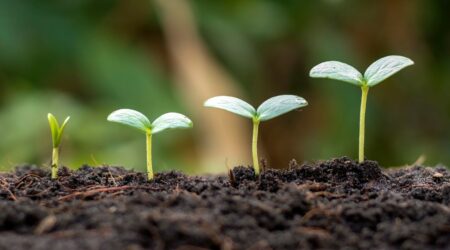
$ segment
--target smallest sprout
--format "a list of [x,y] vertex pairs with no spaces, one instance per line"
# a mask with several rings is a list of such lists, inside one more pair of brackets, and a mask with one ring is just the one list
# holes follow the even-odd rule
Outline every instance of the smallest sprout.
[[51,178],[53,179],[57,179],[58,175],[59,151],[60,151],[59,145],[60,146],[63,133],[64,129],[70,118],[70,116],[65,119],[61,126],[59,126],[59,124],[56,118],[50,113],[48,115],[48,119],[50,127],[52,138],[53,145],[52,156],[52,160],[51,165],[52,169]]

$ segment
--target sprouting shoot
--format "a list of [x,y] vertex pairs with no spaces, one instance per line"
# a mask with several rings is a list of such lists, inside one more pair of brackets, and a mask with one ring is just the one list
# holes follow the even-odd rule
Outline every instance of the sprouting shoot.
[[236,114],[245,117],[252,119],[253,125],[252,148],[253,167],[257,176],[260,172],[259,160],[257,150],[259,123],[263,121],[266,121],[291,111],[308,105],[307,101],[301,97],[293,95],[281,95],[270,98],[264,102],[256,109],[245,101],[234,97],[226,96],[219,96],[208,99],[204,104],[205,107],[211,107],[225,110]]
[[411,59],[402,56],[390,55],[382,58],[374,62],[368,67],[363,75],[353,67],[344,63],[336,61],[329,61],[321,63],[311,69],[310,76],[314,78],[326,78],[338,80],[350,83],[355,85],[361,87],[362,93],[360,112],[360,121],[359,128],[360,126],[359,139],[359,163],[363,162],[365,157],[364,153],[365,133],[365,118],[367,98],[369,89],[406,67],[415,64]]
[[184,128],[190,128],[194,125],[191,120],[185,116],[181,114],[172,112],[164,114],[159,117],[152,122],[144,115],[137,111],[129,109],[120,109],[113,112],[108,116],[107,120],[113,122],[124,124],[138,129],[145,133],[146,137],[147,165],[147,171],[148,181],[154,178],[152,159],[152,135],[163,131],[167,129]]
[[64,129],[70,118],[71,117],[67,117],[64,121],[61,126],[59,124],[56,118],[50,113],[47,116],[51,132],[53,149],[52,152],[51,173],[51,178],[53,179],[57,179],[58,177],[58,168],[59,160],[60,146],[62,137],[64,130]]

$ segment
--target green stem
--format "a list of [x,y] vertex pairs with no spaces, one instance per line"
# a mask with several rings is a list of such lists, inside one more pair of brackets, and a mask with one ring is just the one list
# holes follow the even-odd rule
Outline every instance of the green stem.
[[152,154],[152,136],[151,132],[147,132],[146,135],[146,142],[147,160],[147,168],[148,180],[149,180],[153,179],[154,175],[153,173]]
[[51,173],[51,178],[53,179],[57,179],[58,177],[58,171],[59,153],[59,149],[58,147],[54,147],[52,151],[52,156]]
[[252,150],[253,164],[256,176],[257,175],[259,175],[260,171],[259,161],[258,157],[257,148],[258,135],[259,123],[260,121],[256,119],[253,119],[253,131],[252,146]]
[[367,98],[369,90],[369,86],[365,85],[361,87],[362,93],[361,101],[360,118],[360,123],[359,142],[359,163],[362,163],[364,160],[364,156],[365,132],[365,118],[366,110]]

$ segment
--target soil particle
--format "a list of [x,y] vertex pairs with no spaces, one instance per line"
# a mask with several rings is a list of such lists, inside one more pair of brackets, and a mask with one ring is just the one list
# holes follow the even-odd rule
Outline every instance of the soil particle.
[[0,249],[113,249],[335,249],[450,249],[450,172],[443,167],[430,168],[418,166],[387,170],[382,170],[375,161],[366,161],[362,165],[345,157],[328,161],[299,165],[293,160],[286,171],[268,169],[256,177],[252,168],[236,167],[226,176],[187,176],[178,172],[157,173],[155,179],[147,183],[144,174],[126,170],[120,167],[97,167],[83,166],[75,172],[63,167],[59,172],[60,176],[57,181],[50,180],[50,171],[32,166],[18,167],[14,172],[0,174]]

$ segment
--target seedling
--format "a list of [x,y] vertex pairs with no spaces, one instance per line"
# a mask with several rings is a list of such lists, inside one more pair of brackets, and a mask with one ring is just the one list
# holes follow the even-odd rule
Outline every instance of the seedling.
[[64,121],[60,127],[59,124],[56,118],[50,113],[49,112],[48,116],[48,120],[50,127],[52,137],[53,147],[52,153],[51,172],[51,178],[53,179],[57,179],[58,175],[58,170],[60,146],[62,137],[64,130],[64,129],[70,118],[71,117],[67,117]]
[[163,131],[167,129],[184,128],[190,128],[194,125],[191,120],[185,116],[181,114],[172,112],[168,113],[162,115],[156,119],[151,123],[147,117],[141,113],[137,111],[129,109],[120,109],[113,112],[108,116],[107,120],[113,122],[124,124],[138,129],[142,131],[146,134],[147,167],[148,180],[152,180],[154,176],[153,172],[152,155],[152,135]]
[[361,87],[362,93],[360,112],[360,117],[359,148],[359,161],[360,163],[364,161],[365,123],[366,106],[369,89],[406,67],[415,64],[411,59],[402,56],[390,55],[382,58],[374,62],[368,67],[363,75],[353,67],[342,62],[334,61],[323,62],[311,69],[310,73],[310,77],[317,78],[328,78],[347,82],[355,85]]
[[252,148],[252,154],[254,170],[257,175],[260,173],[260,169],[257,150],[258,132],[260,122],[269,120],[276,117],[291,111],[308,105],[307,101],[301,97],[293,95],[279,95],[271,98],[265,101],[256,109],[246,102],[237,98],[228,96],[219,96],[208,99],[204,104],[205,107],[210,107],[222,109],[236,114],[245,117],[252,119],[253,125]]

